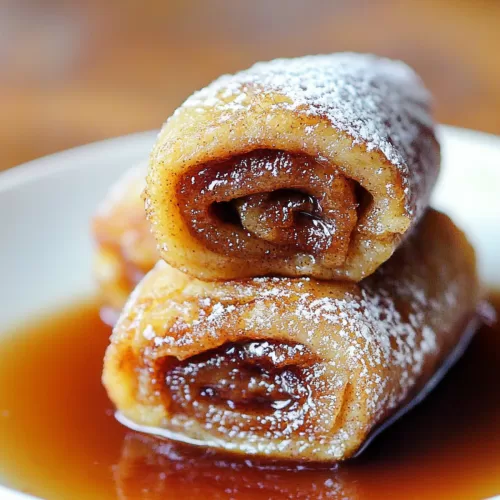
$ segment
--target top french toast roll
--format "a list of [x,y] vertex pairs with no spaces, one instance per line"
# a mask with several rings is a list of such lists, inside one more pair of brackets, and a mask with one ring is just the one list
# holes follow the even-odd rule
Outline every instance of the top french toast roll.
[[234,279],[267,275],[309,276],[321,279],[358,281],[371,274],[390,257],[404,237],[420,218],[426,208],[439,171],[440,152],[430,111],[430,97],[418,76],[403,63],[369,55],[340,53],[259,63],[235,75],[225,75],[187,99],[165,123],[151,155],[147,177],[146,206],[161,255],[169,264],[196,277],[208,280]]

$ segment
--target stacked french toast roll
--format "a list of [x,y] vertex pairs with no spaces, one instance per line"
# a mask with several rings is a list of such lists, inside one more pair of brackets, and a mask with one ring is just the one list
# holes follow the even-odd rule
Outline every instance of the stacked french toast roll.
[[[447,216],[427,207],[439,172],[440,152],[430,111],[430,97],[417,75],[406,64],[370,55],[345,53],[262,62],[235,75],[225,75],[187,99],[163,125],[146,169],[119,182],[93,224],[99,247],[96,269],[111,307],[121,308],[124,298],[137,283],[115,326],[105,358],[103,380],[121,421],[135,430],[237,453],[281,459],[335,462],[353,456],[378,429],[424,393],[459,350],[475,326],[479,290],[474,252],[464,235]],[[149,233],[143,203],[156,245]]]

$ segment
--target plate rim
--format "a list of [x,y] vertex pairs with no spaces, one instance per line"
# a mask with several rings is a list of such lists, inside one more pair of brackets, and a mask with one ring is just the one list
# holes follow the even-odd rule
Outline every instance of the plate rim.
[[[151,150],[160,129],[151,129],[144,131],[136,132],[120,136],[108,138],[84,144],[39,157],[7,169],[0,171],[0,195],[5,191],[15,188],[24,182],[32,182],[49,175],[53,175],[63,170],[72,170],[81,167],[70,162],[66,164],[60,162],[66,157],[70,158],[83,154],[88,155],[99,153],[102,149],[120,146],[132,149],[147,140],[151,139]],[[491,145],[495,148],[497,147],[500,156],[500,136],[486,132],[443,124],[437,124],[437,134],[440,141],[444,138],[457,138],[464,137],[475,142]]]
[[[99,154],[102,149],[109,148],[113,149],[119,146],[125,147],[128,149],[133,149],[139,145],[143,145],[144,141],[151,138],[151,150],[153,146],[154,140],[159,131],[154,129],[100,140],[91,142],[45,155],[6,169],[0,172],[0,195],[4,192],[15,188],[25,182],[35,181],[44,177],[56,174],[61,171],[71,170],[80,168],[80,165],[71,162],[71,158],[81,155],[86,155]],[[61,163],[66,157],[70,160],[67,164]]]

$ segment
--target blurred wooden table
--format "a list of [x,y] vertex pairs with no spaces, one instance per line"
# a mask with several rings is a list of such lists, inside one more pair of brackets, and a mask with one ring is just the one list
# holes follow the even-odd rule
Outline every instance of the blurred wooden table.
[[0,170],[46,154],[99,139],[158,127],[185,97],[220,74],[245,68],[255,61],[279,57],[346,50],[367,51],[404,59],[417,69],[436,96],[437,118],[443,122],[500,134],[500,2],[493,0],[303,0],[193,1],[175,0],[106,2],[101,0],[0,1]]

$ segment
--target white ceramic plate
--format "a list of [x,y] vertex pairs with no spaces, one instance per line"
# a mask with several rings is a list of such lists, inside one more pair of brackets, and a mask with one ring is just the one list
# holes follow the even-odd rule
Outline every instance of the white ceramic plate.
[[[40,159],[0,174],[0,275],[2,279],[0,290],[0,332],[5,331],[35,315],[46,314],[93,292],[91,265],[92,248],[88,229],[90,216],[110,185],[122,172],[146,158],[155,139],[156,132],[145,132],[76,148]],[[467,233],[478,250],[481,275],[486,286],[500,288],[500,137],[449,127],[442,127],[440,131],[443,148],[444,167],[434,197],[433,206],[449,213]],[[31,498],[0,485],[0,498],[11,500]]]

